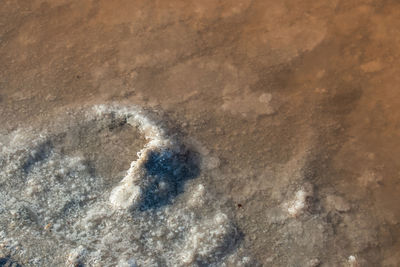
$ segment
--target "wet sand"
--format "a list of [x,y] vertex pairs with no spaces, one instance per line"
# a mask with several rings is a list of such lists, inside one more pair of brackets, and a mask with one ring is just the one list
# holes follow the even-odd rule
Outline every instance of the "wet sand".
[[[215,159],[215,167],[202,181],[229,211],[243,235],[242,245],[252,259],[264,266],[387,266],[398,266],[400,262],[400,176],[400,166],[396,159],[400,152],[400,95],[399,84],[400,4],[396,1],[216,1],[41,1],[2,1],[0,9],[0,132],[6,135],[20,128],[43,126],[77,108],[102,104],[136,105],[151,110],[159,110],[175,124],[186,138],[193,139],[208,150],[202,153]],[[288,212],[299,192],[304,192],[304,206],[297,212]],[[5,257],[8,252],[0,247],[0,256]]]

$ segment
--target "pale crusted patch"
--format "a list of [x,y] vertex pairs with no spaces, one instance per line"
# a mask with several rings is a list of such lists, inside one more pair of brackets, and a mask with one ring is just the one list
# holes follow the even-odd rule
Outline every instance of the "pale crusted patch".
[[358,181],[361,186],[365,188],[368,187],[373,187],[371,188],[378,187],[380,182],[382,181],[382,177],[376,174],[374,171],[366,170],[362,175],[358,177]]
[[237,93],[239,92],[230,93],[228,90],[227,93],[224,97],[224,104],[222,105],[222,109],[230,112],[235,115],[240,114],[245,116],[249,114],[254,115],[270,115],[274,113],[274,109],[271,104],[272,96],[270,93],[262,93],[262,94],[254,92],[247,91],[243,93]]
[[301,189],[296,192],[294,197],[293,200],[292,200],[285,204],[286,209],[290,216],[295,217],[296,217],[303,213],[304,210],[307,206],[307,197],[312,197],[313,193],[312,186],[308,184],[305,184]]
[[345,212],[349,211],[351,207],[350,204],[345,201],[342,197],[332,195],[328,195],[330,196],[327,196],[326,200],[328,207],[332,210],[336,210],[340,212]]
[[363,71],[368,73],[371,72],[376,72],[382,70],[384,66],[383,65],[379,60],[376,60],[372,61],[362,64],[360,67]]

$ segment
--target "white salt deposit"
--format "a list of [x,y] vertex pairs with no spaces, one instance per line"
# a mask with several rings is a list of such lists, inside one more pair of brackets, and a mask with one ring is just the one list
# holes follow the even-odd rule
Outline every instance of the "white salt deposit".
[[348,258],[347,262],[349,267],[357,267],[359,266],[358,261],[356,256],[352,255],[351,254]]
[[[199,165],[192,158],[177,134],[170,132],[157,117],[137,107],[98,106],[87,111],[78,111],[70,116],[70,121],[51,122],[46,130],[22,129],[0,136],[0,244],[0,253],[7,255],[25,266],[224,266],[252,266],[252,261],[243,252],[239,242],[240,237],[228,213],[219,206],[217,200],[207,192],[207,188],[200,183],[204,170],[195,170]],[[94,144],[84,140],[101,131],[107,132],[97,138],[106,138],[114,133],[106,130],[112,126],[137,128],[148,142],[143,148],[138,148],[138,158],[133,162],[120,182],[100,174],[96,164],[85,157],[95,154],[96,150],[83,152]],[[101,162],[103,155],[96,155],[92,161]],[[115,158],[124,158],[125,154],[117,154]]]
[[287,210],[290,216],[295,217],[299,216],[304,210],[307,206],[306,200],[307,198],[312,196],[312,190],[311,186],[307,184],[306,186],[297,191],[293,200],[286,204]]

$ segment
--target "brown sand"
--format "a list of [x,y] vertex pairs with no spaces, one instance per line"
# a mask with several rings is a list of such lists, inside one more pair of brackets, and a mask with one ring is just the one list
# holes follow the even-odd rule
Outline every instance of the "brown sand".
[[[70,107],[114,102],[161,109],[184,129],[185,134],[199,141],[220,159],[220,165],[208,182],[235,211],[237,223],[244,235],[244,244],[258,261],[265,266],[296,266],[302,262],[324,266],[351,265],[347,257],[355,255],[360,266],[400,266],[400,165],[397,159],[400,154],[400,64],[400,2],[391,0],[317,1],[255,1],[238,0],[226,1],[131,1],[3,0],[0,7],[0,123],[2,132],[45,122]],[[281,224],[271,221],[275,211],[298,187],[310,183],[314,192],[306,215]],[[319,223],[306,226],[316,217]],[[320,232],[313,226],[323,224]]]

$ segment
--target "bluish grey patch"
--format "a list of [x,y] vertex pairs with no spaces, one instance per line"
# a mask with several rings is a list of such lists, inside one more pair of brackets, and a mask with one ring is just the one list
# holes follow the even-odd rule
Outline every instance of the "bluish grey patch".
[[36,164],[42,161],[43,161],[49,157],[53,148],[53,144],[49,140],[39,145],[34,153],[30,155],[24,163],[22,167],[23,170],[26,175],[34,166]]
[[23,266],[19,264],[14,261],[9,257],[4,257],[0,258],[0,267],[21,267]]
[[140,205],[140,210],[143,211],[158,208],[170,204],[173,199],[184,191],[184,184],[187,180],[196,178],[200,172],[199,154],[189,150],[178,153],[168,149],[160,151],[152,151],[147,161],[144,166],[149,177],[149,185],[144,190],[144,196]]

